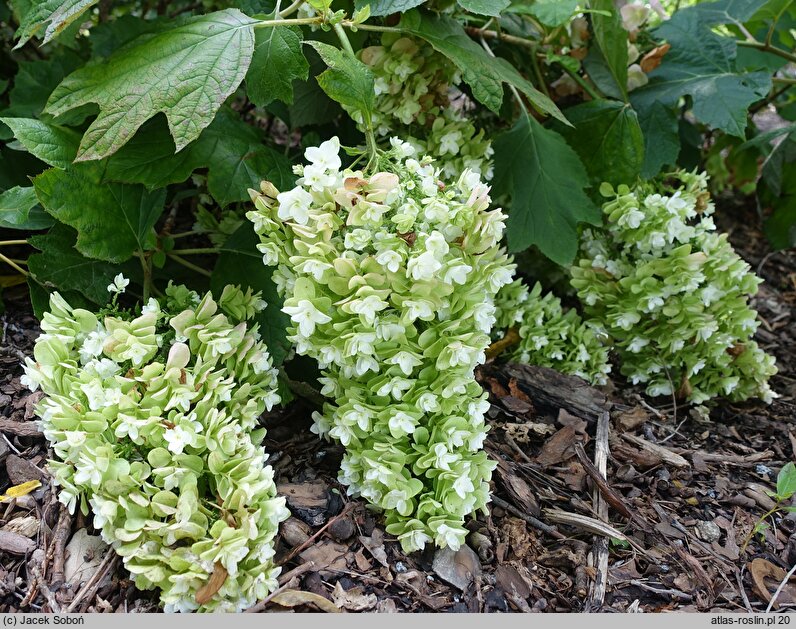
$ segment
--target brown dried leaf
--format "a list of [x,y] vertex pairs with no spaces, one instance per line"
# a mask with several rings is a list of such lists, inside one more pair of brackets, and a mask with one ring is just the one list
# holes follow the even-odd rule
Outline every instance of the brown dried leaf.
[[576,431],[574,427],[570,426],[564,426],[553,435],[544,445],[536,460],[539,465],[543,467],[548,467],[559,463],[574,456],[574,452],[573,447],[576,440]]
[[[762,558],[756,558],[747,565],[755,592],[767,603],[771,600],[773,593],[786,576],[786,572],[781,568]],[[788,583],[781,591],[773,607],[778,609],[780,604],[796,602],[796,586],[792,583]]]
[[285,590],[272,597],[271,601],[279,606],[292,608],[303,605],[311,605],[317,608],[321,611],[329,613],[341,613],[336,605],[324,597],[314,593],[295,590]]
[[218,592],[225,582],[228,576],[228,572],[221,563],[217,561],[214,566],[214,569],[207,583],[196,592],[195,599],[199,605],[203,605],[210,601],[214,595]]
[[335,605],[339,608],[343,608],[352,611],[366,611],[372,609],[378,603],[376,594],[364,594],[362,588],[358,586],[345,591],[338,580],[332,593],[332,598]]
[[642,59],[640,63],[641,68],[645,73],[649,73],[660,65],[664,56],[671,48],[670,44],[666,43],[655,48],[646,54]]

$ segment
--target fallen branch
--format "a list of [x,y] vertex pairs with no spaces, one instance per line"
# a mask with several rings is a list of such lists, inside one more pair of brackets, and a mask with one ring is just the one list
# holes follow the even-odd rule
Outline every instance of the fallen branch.
[[[598,516],[604,520],[608,520],[608,507],[607,500],[602,496],[607,493],[614,499],[613,492],[607,482],[607,465],[609,448],[610,415],[605,411],[598,419],[595,440],[595,446],[594,465],[589,461],[580,443],[575,444],[575,452],[581,463],[595,482],[595,486],[592,499]],[[604,536],[597,536],[593,543],[592,555],[597,572],[594,579],[589,604],[589,611],[601,608],[603,604],[607,586],[609,550],[609,539]],[[624,509],[624,503],[617,497],[618,502]]]

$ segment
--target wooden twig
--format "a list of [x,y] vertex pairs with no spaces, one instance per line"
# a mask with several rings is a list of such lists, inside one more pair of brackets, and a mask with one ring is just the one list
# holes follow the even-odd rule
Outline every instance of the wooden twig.
[[267,596],[261,601],[246,609],[243,613],[257,613],[265,609],[268,603],[278,594],[287,589],[292,579],[313,569],[316,564],[312,561],[308,561],[281,576],[279,580],[280,586],[273,592]]
[[[596,511],[599,517],[604,520],[608,520],[608,505],[603,495],[609,495],[613,497],[613,491],[607,483],[607,464],[609,452],[610,415],[605,411],[598,419],[595,440],[595,453],[593,466],[586,456],[581,444],[576,444],[575,449],[577,455],[584,467],[590,474],[595,482],[592,500]],[[593,584],[589,604],[589,611],[600,609],[603,604],[607,586],[609,549],[609,539],[604,536],[597,536],[594,541],[592,551],[597,571]],[[618,502],[626,511],[629,517],[630,515],[621,499],[617,498]],[[588,467],[597,474],[592,475]]]
[[620,436],[626,440],[640,448],[657,457],[663,462],[678,468],[685,468],[691,465],[688,461],[668,448],[659,445],[632,434],[624,433]]
[[662,596],[666,596],[678,599],[688,603],[693,600],[692,595],[675,589],[667,588],[660,588],[651,586],[639,580],[634,579],[630,581],[631,585],[638,587],[655,594]]
[[500,507],[509,512],[513,515],[522,519],[533,527],[541,531],[550,535],[556,539],[563,540],[567,537],[553,527],[528,514],[524,513],[509,503],[494,495],[491,498],[492,503]]
[[301,552],[307,548],[331,526],[335,522],[345,516],[353,507],[357,503],[353,502],[348,502],[340,513],[332,518],[314,534],[303,543],[295,548],[282,560],[281,565],[288,563],[292,559]]
[[72,601],[67,609],[68,614],[75,611],[84,599],[90,600],[96,593],[104,577],[115,563],[118,556],[112,548],[108,548],[105,556],[95,572],[80,590]]
[[[600,470],[593,464],[589,460],[581,444],[577,443],[574,447],[575,454],[586,472],[592,479],[596,487],[602,494],[602,498],[624,517],[630,520],[633,520],[633,514],[622,498],[607,482]],[[595,463],[598,459],[601,455],[599,441],[595,448]],[[607,442],[604,447],[606,453],[608,450]]]
[[53,537],[48,552],[48,559],[52,559],[51,585],[58,586],[64,582],[65,552],[66,545],[71,533],[72,525],[72,517],[68,510],[64,505],[60,505],[59,518],[53,533]]

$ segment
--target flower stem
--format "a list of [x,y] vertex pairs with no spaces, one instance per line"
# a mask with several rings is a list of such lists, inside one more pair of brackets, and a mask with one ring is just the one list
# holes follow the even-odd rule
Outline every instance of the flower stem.
[[340,24],[344,27],[359,30],[375,32],[391,32],[400,33],[404,32],[402,28],[364,24],[356,24],[350,20],[343,20]]
[[273,20],[262,20],[254,24],[252,28],[269,28],[278,26],[301,25],[321,24],[323,21],[323,17],[310,17],[306,18],[281,19]]
[[5,246],[18,245],[27,244],[27,240],[8,240],[6,241],[0,241],[0,246]]
[[297,0],[294,2],[284,10],[280,11],[279,16],[284,19],[293,13],[298,10],[298,9],[304,2],[304,0]]
[[188,261],[178,255],[168,252],[166,255],[175,262],[187,268],[208,278],[212,276],[211,272]]
[[137,255],[141,263],[143,274],[143,301],[146,302],[149,298],[153,284],[152,269],[152,265],[151,258],[147,256],[144,252],[138,250]]
[[343,48],[353,57],[355,57],[355,53],[342,25],[340,23],[336,23],[332,26]]
[[791,62],[796,63],[796,54],[793,54],[787,51],[774,46],[767,42],[760,42],[756,40],[740,40],[736,42],[738,46],[749,47],[753,48],[779,56],[790,61]]
[[25,277],[29,277],[29,272],[24,269],[13,261],[4,255],[0,253],[0,261],[4,262],[16,270]]

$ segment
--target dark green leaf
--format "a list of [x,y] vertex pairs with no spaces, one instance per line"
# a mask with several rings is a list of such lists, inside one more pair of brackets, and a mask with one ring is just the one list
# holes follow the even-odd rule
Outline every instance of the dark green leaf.
[[396,13],[405,12],[420,5],[424,4],[426,0],[355,0],[355,10],[359,10],[370,4],[370,14],[375,17],[390,15]]
[[416,10],[403,16],[401,23],[402,29],[426,40],[438,51],[451,60],[461,70],[463,80],[469,85],[475,98],[497,114],[499,112],[503,99],[503,82],[512,85],[526,95],[531,103],[538,111],[554,117],[567,124],[566,119],[554,103],[542,93],[537,90],[505,59],[492,57],[466,34],[461,24],[451,18],[422,15]]
[[574,127],[559,126],[555,129],[563,135],[573,149],[577,152],[586,168],[593,186],[598,187],[601,182],[608,182],[615,186],[623,182],[631,186],[640,173],[644,159],[644,140],[636,113],[630,105],[615,101],[597,100],[581,104],[566,110],[565,114]]
[[276,365],[281,364],[290,348],[290,344],[286,338],[286,330],[290,319],[281,311],[282,301],[271,278],[272,269],[263,264],[261,255],[256,247],[260,240],[247,220],[231,235],[222,248],[211,278],[211,289],[219,296],[225,285],[232,284],[251,288],[262,293],[263,298],[268,304],[267,308],[257,316],[261,334],[267,345]]
[[1,120],[10,127],[15,137],[25,148],[28,152],[49,165],[63,169],[69,166],[75,158],[81,135],[72,129],[31,118],[2,118]]
[[509,12],[534,15],[543,25],[551,27],[557,27],[562,25],[569,21],[572,15],[578,10],[579,0],[535,0],[531,5],[517,4],[513,5],[506,11]]
[[777,205],[773,212],[766,220],[764,224],[764,230],[774,250],[781,250],[796,247],[796,189],[788,196],[783,196],[776,199]]
[[757,12],[761,5],[760,0],[720,0],[715,2],[701,2],[685,10],[691,11],[688,15],[689,19],[698,19],[707,24],[713,25],[718,24],[739,24],[747,21]]
[[39,201],[48,212],[59,221],[76,229],[78,233],[76,248],[85,256],[110,262],[122,262],[130,258],[137,250],[146,251],[152,249],[155,244],[154,226],[162,212],[166,193],[165,189],[149,192],[143,186],[114,183],[102,183],[102,164],[79,164],[64,170],[54,168],[46,171],[35,178],[34,184]]
[[458,4],[467,11],[482,15],[497,17],[504,10],[511,4],[510,0],[457,0]]
[[260,131],[247,124],[234,111],[223,107],[216,118],[197,140],[178,153],[171,138],[166,130],[164,121],[159,117],[145,124],[128,144],[109,159],[105,179],[129,183],[142,183],[151,189],[185,181],[195,169],[205,167],[209,168],[208,185],[210,193],[222,207],[232,202],[248,200],[247,188],[256,187],[265,178],[284,190],[292,185],[295,179],[289,161],[282,154],[263,144]]
[[44,29],[43,43],[47,43],[83,14],[89,8],[98,2],[98,0],[41,0],[36,2],[32,2],[29,9],[22,18],[17,33],[19,40],[16,48],[22,47],[31,37],[40,33]]
[[287,103],[293,103],[293,81],[297,79],[306,80],[308,76],[309,65],[302,50],[302,31],[296,27],[274,27],[261,29],[256,32],[254,55],[246,77],[247,92],[251,101],[258,106],[264,106],[277,99]]
[[512,129],[498,136],[494,141],[495,155],[495,172],[493,187],[497,196],[505,195],[510,198],[507,234],[510,251],[518,251],[535,244],[547,257],[562,265],[571,263],[577,251],[579,221],[599,224],[600,212],[584,191],[588,184],[587,173],[578,156],[560,135],[542,126],[528,115],[520,117]]
[[645,146],[645,156],[641,174],[645,178],[649,179],[657,175],[665,165],[672,165],[676,164],[680,149],[677,112],[673,108],[667,107],[656,100],[639,111],[639,122],[643,135]]
[[[144,42],[143,36],[150,36],[167,30],[171,25],[166,18],[145,19],[128,14],[93,26],[90,32],[90,39],[93,56],[99,58],[106,58],[118,50],[133,43],[139,44]],[[139,36],[143,39],[136,41]]]
[[650,84],[634,91],[632,97],[633,106],[641,113],[657,101],[668,107],[675,107],[679,99],[688,94],[692,98],[694,116],[706,125],[738,137],[744,137],[747,121],[747,110],[751,104],[767,95],[771,87],[771,76],[766,72],[738,73],[734,62],[736,47],[734,39],[717,35],[703,22],[694,18],[693,7],[676,13],[672,18],[655,31],[657,37],[666,39],[672,46],[659,68],[650,73]]
[[47,234],[31,237],[29,242],[42,252],[31,255],[28,259],[29,270],[36,280],[48,288],[62,291],[76,291],[96,304],[103,305],[108,302],[107,286],[120,270],[119,266],[106,262],[84,257],[75,247],[76,234],[71,228],[57,223]]
[[623,27],[621,17],[612,0],[589,0],[589,6],[596,11],[591,17],[595,39],[616,86],[623,99],[627,102],[628,33]]
[[54,220],[39,207],[34,187],[15,187],[0,194],[0,228],[32,230],[44,229],[53,224]]
[[83,136],[77,160],[100,159],[113,153],[126,143],[144,122],[160,112],[165,113],[178,151],[197,138],[213,119],[218,108],[236,89],[246,75],[254,48],[254,21],[234,8],[188,19],[178,27],[155,35],[115,53],[103,63],[86,66],[67,77],[50,96],[46,111],[55,116],[89,103],[96,103],[101,111]]
[[313,47],[329,68],[316,77],[318,84],[329,97],[344,106],[353,108],[362,112],[366,120],[371,119],[374,105],[374,77],[368,66],[346,52],[324,43],[316,41],[307,42]]
[[294,95],[294,102],[288,109],[290,126],[294,129],[310,125],[324,124],[330,122],[339,116],[342,111],[338,103],[329,98],[318,84],[315,77],[323,71],[325,65],[318,55],[313,52],[309,56],[310,69],[308,79],[304,81],[295,81],[293,85]]

